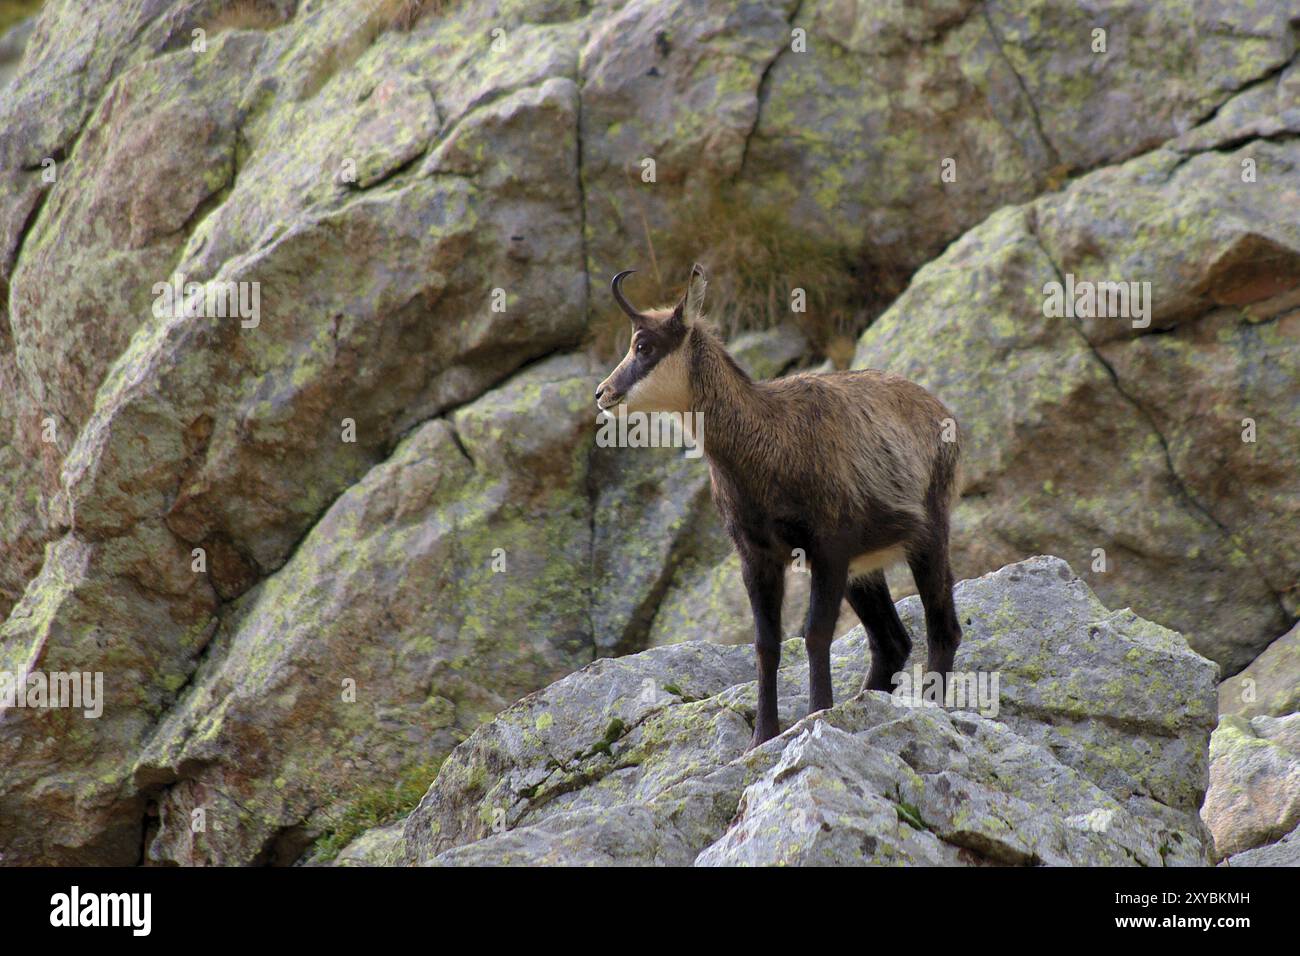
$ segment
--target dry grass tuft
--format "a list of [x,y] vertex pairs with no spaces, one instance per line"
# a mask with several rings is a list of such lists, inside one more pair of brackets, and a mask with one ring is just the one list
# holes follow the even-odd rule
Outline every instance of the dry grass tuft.
[[[877,253],[864,253],[847,248],[792,221],[786,209],[750,202],[729,185],[701,194],[677,208],[671,228],[652,230],[636,197],[630,208],[641,248],[639,258],[650,266],[641,281],[657,283],[656,295],[644,294],[646,303],[676,301],[692,262],[701,262],[709,272],[707,311],[712,322],[726,337],[793,319],[819,354],[844,368],[850,362],[857,336],[905,287],[907,272],[887,262]],[[795,289],[805,290],[804,312],[793,312],[792,297]]]
[[206,25],[208,32],[214,35],[231,30],[248,30],[265,31],[274,29],[287,21],[285,14],[270,0],[235,0],[211,16]]
[[381,24],[383,29],[389,29],[406,32],[410,31],[422,17],[428,14],[445,12],[451,5],[451,0],[375,0],[373,14],[377,23]]
[[306,99],[315,96],[333,77],[350,69],[383,34],[390,31],[410,32],[423,15],[443,12],[451,7],[450,0],[370,0],[360,29],[325,49],[317,61],[303,86],[302,97]]

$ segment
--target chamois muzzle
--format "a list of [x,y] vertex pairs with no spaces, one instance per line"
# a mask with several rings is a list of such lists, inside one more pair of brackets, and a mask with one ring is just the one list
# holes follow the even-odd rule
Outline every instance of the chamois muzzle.
[[600,410],[605,411],[615,406],[622,400],[623,396],[617,393],[609,387],[607,383],[603,383],[596,388],[596,399],[597,405]]

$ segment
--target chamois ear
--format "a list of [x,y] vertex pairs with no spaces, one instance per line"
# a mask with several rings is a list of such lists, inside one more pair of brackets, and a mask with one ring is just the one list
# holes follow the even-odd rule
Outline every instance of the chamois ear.
[[682,303],[683,321],[689,325],[701,317],[707,281],[704,269],[700,264],[696,263],[692,267],[689,283]]

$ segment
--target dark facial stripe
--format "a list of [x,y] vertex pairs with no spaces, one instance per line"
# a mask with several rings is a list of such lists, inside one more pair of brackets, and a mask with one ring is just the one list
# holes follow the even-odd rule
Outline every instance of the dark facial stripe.
[[[635,384],[647,376],[663,358],[679,347],[687,331],[682,324],[671,318],[654,328],[644,324],[635,330],[629,354],[610,383],[610,387],[619,395],[626,395]],[[640,344],[649,345],[649,352],[639,355],[636,350]]]

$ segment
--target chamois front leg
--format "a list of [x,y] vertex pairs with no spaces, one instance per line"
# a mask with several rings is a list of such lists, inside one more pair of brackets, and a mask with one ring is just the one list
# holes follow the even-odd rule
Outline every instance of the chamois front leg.
[[809,713],[830,708],[833,704],[833,692],[831,680],[830,649],[846,586],[847,562],[824,558],[811,560],[811,595],[804,636],[809,666]]
[[755,747],[779,734],[777,708],[777,671],[780,659],[781,634],[780,630],[784,583],[784,570],[779,562],[759,556],[742,556],[742,575],[748,594],[755,624],[755,644],[758,678],[758,703],[755,727],[750,746]]

